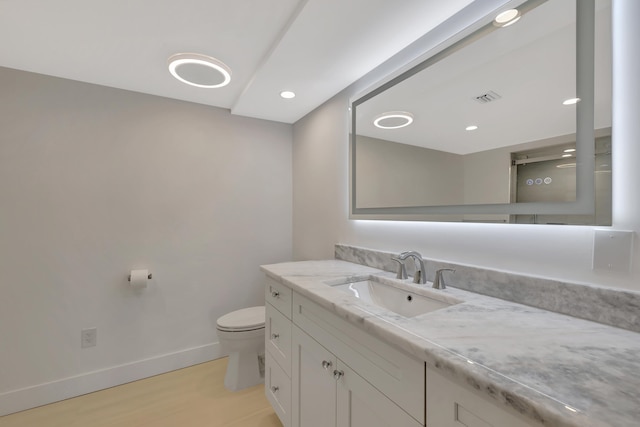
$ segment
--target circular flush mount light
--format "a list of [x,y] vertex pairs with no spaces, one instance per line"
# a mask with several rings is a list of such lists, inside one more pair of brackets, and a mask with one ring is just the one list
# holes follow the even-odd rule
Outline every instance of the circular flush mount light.
[[285,99],[291,99],[295,97],[296,95],[294,92],[290,91],[282,91],[280,94],[281,97]]
[[231,70],[227,65],[215,58],[200,54],[194,53],[179,53],[171,56],[168,60],[168,65],[170,73],[177,79],[184,83],[201,88],[217,88],[225,86],[231,81]]
[[576,167],[576,163],[567,163],[565,164],[560,164],[555,167],[559,168],[574,168]]
[[567,99],[561,104],[566,105],[572,105],[576,104],[582,100],[579,98],[569,98],[571,99]]
[[383,129],[396,129],[408,126],[413,122],[413,115],[408,112],[395,111],[397,112],[390,112],[384,113],[380,115],[375,118],[373,124],[377,127]]
[[521,13],[516,9],[509,9],[498,14],[494,20],[493,24],[498,27],[506,27],[511,25],[517,22],[521,17]]
[[472,126],[467,126],[465,129],[465,130],[470,131],[477,130],[478,128],[478,126],[474,125],[470,125]]
[[571,153],[576,151],[576,149],[574,148],[570,148],[568,149],[564,149],[563,152],[566,153]]

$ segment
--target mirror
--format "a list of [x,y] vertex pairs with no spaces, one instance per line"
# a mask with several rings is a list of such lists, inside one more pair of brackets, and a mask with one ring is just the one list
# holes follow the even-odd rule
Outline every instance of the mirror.
[[352,102],[351,175],[351,218],[527,223],[611,225],[611,0],[530,0],[517,6],[518,21],[503,27],[486,16],[478,30],[432,55],[413,68]]

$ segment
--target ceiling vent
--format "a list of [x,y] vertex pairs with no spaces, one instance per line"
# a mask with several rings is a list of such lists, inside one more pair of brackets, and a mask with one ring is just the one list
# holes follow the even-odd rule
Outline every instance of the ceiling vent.
[[502,98],[500,95],[493,91],[489,91],[487,92],[482,94],[473,98],[473,99],[482,104],[484,104],[501,99]]

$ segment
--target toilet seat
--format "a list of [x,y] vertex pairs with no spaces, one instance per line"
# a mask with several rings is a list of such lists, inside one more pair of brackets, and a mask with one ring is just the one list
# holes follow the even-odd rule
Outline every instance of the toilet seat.
[[234,311],[217,319],[217,329],[221,331],[232,332],[241,332],[257,330],[265,328],[265,306],[259,306],[257,307],[251,307]]

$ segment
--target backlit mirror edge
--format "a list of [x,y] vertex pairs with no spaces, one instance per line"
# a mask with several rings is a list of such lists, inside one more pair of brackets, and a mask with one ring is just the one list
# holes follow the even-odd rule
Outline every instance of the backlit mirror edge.
[[[357,208],[356,203],[356,182],[355,178],[356,164],[356,110],[358,105],[390,87],[472,42],[490,29],[492,15],[488,15],[451,38],[440,46],[423,55],[421,59],[412,61],[410,67],[405,66],[404,71],[393,76],[389,76],[351,100],[349,109],[351,116],[349,142],[349,219],[455,222],[466,222],[464,215],[472,215],[476,217],[467,222],[485,222],[481,216],[510,215],[543,215],[548,214],[593,215],[595,211],[595,183],[593,173],[595,169],[594,90],[594,46],[595,0],[578,0],[576,4],[576,29],[577,33],[576,64],[577,93],[581,94],[582,101],[578,104],[576,112],[576,144],[582,148],[576,158],[576,202],[502,204],[394,207],[374,208]],[[524,4],[537,6],[547,0],[531,0],[527,2],[513,2],[509,4]],[[487,222],[496,222],[488,218]]]

